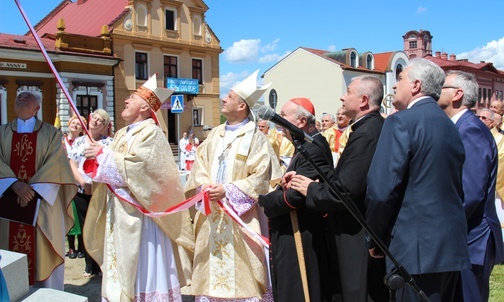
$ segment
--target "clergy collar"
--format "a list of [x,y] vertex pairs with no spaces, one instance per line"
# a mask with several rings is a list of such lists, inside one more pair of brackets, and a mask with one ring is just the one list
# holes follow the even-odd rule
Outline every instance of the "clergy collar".
[[247,124],[249,122],[249,118],[246,118],[246,119],[239,123],[234,125],[229,125],[227,121],[225,127],[226,131],[234,131],[239,129],[243,126]]
[[135,129],[136,128],[141,125],[143,121],[144,123],[144,120],[137,122],[127,126],[127,131],[125,132],[128,132]]
[[20,133],[31,133],[35,130],[34,129],[36,123],[36,119],[35,117],[31,117],[30,119],[24,120],[17,118],[17,132]]

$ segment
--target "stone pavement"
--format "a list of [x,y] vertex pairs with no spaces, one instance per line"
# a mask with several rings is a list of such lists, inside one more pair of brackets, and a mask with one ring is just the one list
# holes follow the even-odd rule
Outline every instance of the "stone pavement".
[[[67,257],[65,262],[65,266],[64,291],[67,292],[87,297],[89,302],[101,302],[101,283],[102,279],[101,276],[96,275],[91,278],[86,278],[82,276],[85,267],[85,263],[83,258],[70,259]],[[194,301],[194,297],[183,295],[183,302],[190,302]]]
[[65,268],[64,291],[67,292],[87,297],[90,302],[97,302],[101,301],[101,277],[97,275],[91,278],[86,278],[82,276],[85,267],[85,263],[83,258],[69,259],[67,256],[65,263]]

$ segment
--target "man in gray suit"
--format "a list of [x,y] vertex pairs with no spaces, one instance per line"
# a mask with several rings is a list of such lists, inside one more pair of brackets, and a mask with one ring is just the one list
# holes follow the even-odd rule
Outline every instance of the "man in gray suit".
[[[455,289],[461,270],[470,268],[467,244],[467,225],[463,207],[462,170],[465,157],[464,146],[457,129],[436,102],[439,98],[445,75],[440,67],[425,59],[413,59],[400,74],[394,89],[395,93],[393,103],[398,112],[388,117],[385,121],[367,179],[368,184],[366,200],[368,206],[366,214],[369,226],[388,246],[392,254],[413,277],[421,290],[433,301],[452,301]],[[412,287],[405,285],[396,295],[404,301],[420,301]],[[375,257],[384,257],[373,242],[369,242],[370,256]],[[391,264],[389,260],[388,265],[390,270]]]

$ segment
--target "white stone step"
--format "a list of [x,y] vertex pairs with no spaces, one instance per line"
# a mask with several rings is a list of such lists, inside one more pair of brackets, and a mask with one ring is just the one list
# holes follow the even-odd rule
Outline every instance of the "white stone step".
[[24,299],[20,300],[20,302],[88,302],[88,298],[86,297],[53,289],[43,288],[34,289],[34,292]]
[[29,289],[27,261],[27,256],[23,254],[0,249],[0,254],[2,259],[0,261],[0,267],[4,275],[6,281],[7,287],[11,301],[17,301],[29,293]]

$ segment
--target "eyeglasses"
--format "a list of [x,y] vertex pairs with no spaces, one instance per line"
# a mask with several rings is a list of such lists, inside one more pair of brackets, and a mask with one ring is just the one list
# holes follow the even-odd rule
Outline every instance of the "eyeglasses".
[[446,86],[442,86],[442,89],[450,88],[453,89],[461,89],[459,87],[448,85],[444,85]]
[[494,121],[489,118],[485,116],[477,115],[478,118],[484,121]]

